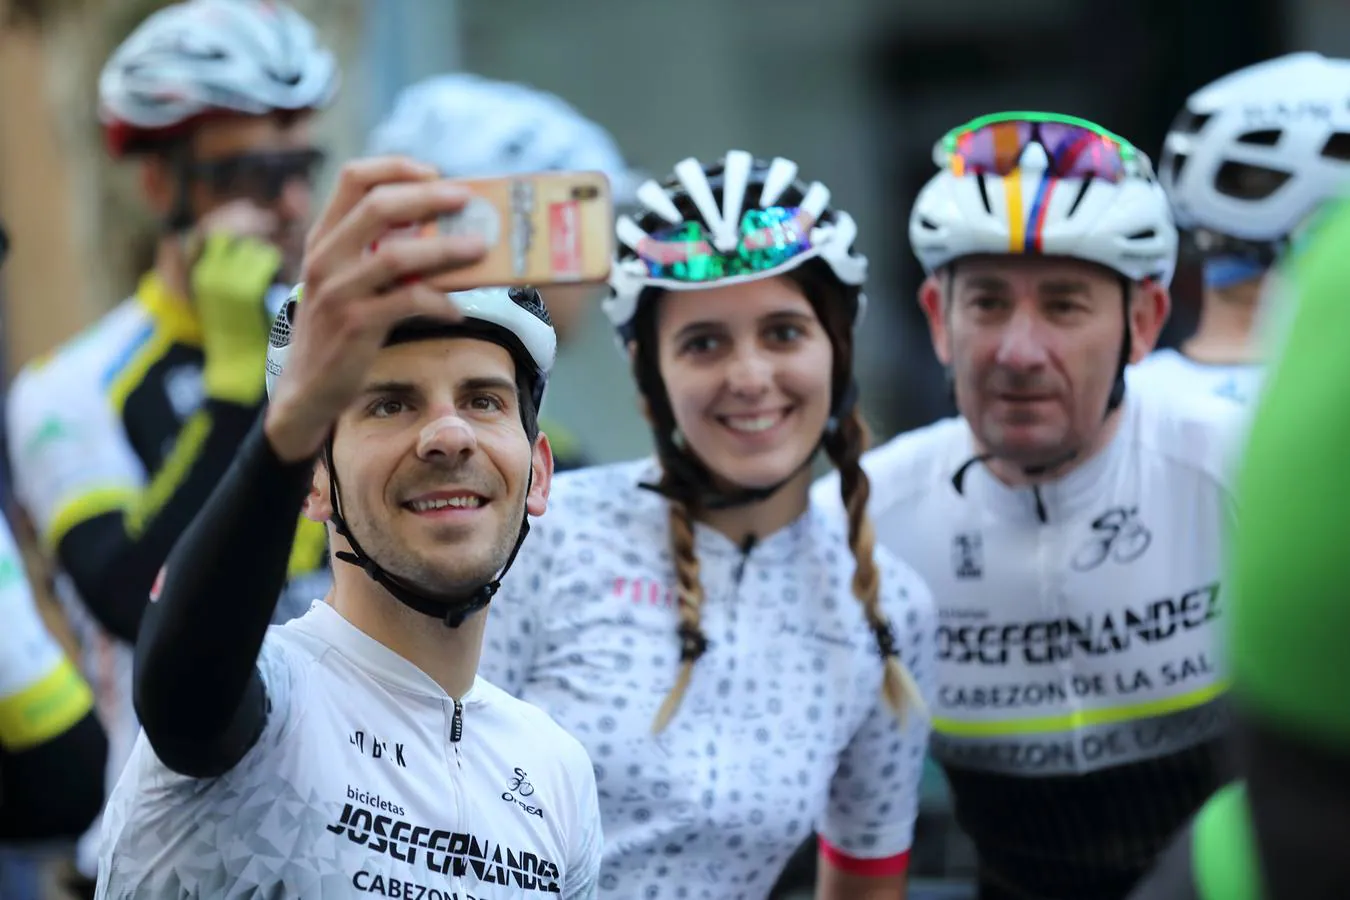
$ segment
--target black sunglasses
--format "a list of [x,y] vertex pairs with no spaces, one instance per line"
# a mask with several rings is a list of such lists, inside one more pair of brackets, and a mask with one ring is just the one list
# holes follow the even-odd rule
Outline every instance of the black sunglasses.
[[317,172],[327,158],[325,152],[315,148],[307,149],[246,153],[209,160],[193,160],[188,165],[187,173],[193,179],[204,183],[216,193],[247,197],[261,201],[274,201],[280,197],[287,184],[297,180],[311,186],[314,182]]

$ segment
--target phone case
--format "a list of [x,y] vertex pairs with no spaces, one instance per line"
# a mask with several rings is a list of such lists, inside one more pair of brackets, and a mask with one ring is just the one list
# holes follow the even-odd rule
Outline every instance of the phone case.
[[602,172],[549,172],[499,178],[462,180],[474,195],[461,212],[410,228],[415,235],[478,233],[488,245],[487,255],[477,264],[426,278],[428,284],[440,290],[453,291],[483,286],[548,285],[605,281],[609,274],[614,252],[614,213],[608,179]]

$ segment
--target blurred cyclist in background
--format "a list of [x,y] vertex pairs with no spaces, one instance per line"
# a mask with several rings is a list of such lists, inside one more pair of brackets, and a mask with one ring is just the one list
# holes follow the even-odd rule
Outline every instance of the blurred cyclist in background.
[[[16,541],[5,518],[0,515],[0,844],[76,838],[93,822],[103,802],[107,740],[95,713],[93,693],[43,622]],[[15,857],[0,857],[0,891],[22,891],[12,867]],[[0,263],[8,253],[8,236],[0,227]]]
[[[617,145],[607,131],[555,95],[520,84],[497,81],[466,73],[437,75],[402,90],[390,115],[371,132],[368,149],[371,154],[401,154],[432,164],[446,177],[475,178],[558,170],[600,170],[609,177],[616,207],[633,206],[635,189],[640,179],[627,165]],[[600,285],[551,286],[541,291],[562,345],[575,334],[589,309],[598,305],[606,290]],[[550,439],[558,472],[587,464],[583,447],[558,423],[544,418],[540,424]]]
[[1199,328],[1177,349],[1161,349],[1130,369],[1130,385],[1171,390],[1184,383],[1247,404],[1260,383],[1261,343],[1252,340],[1254,328],[1262,322],[1257,307],[1270,268],[1319,204],[1337,191],[1350,173],[1350,62],[1301,51],[1232,72],[1192,94],[1167,135],[1158,172],[1180,228],[1188,230],[1204,259],[1204,290]]
[[[164,222],[155,262],[131,297],[78,337],[25,368],[16,378],[7,405],[8,445],[17,497],[59,568],[57,587],[85,657],[84,665],[110,738],[107,785],[114,784],[138,730],[131,700],[131,649],[153,581],[170,548],[226,470],[264,402],[264,358],[270,321],[297,270],[310,211],[312,181],[323,156],[310,135],[311,112],[329,104],[339,86],[335,60],[307,21],[285,4],[257,0],[192,0],[154,12],[114,51],[99,79],[100,114],[112,156],[137,162],[143,200]],[[326,538],[322,526],[306,522],[297,533],[289,569],[299,601],[282,600],[277,618],[290,618],[327,589]],[[79,848],[78,868],[88,879],[96,875],[96,828]]]

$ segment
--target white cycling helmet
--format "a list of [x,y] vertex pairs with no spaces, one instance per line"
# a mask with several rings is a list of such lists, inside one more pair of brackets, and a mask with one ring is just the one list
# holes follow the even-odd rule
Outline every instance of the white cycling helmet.
[[333,54],[320,44],[313,25],[288,5],[270,0],[187,0],[154,12],[116,49],[102,70],[99,82],[100,115],[110,151],[117,157],[170,137],[202,115],[220,111],[257,115],[278,111],[300,111],[328,106],[336,93],[340,79]]
[[[452,293],[448,295],[464,316],[460,322],[443,322],[421,318],[402,323],[391,332],[389,343],[397,343],[438,333],[475,333],[501,344],[521,363],[529,366],[528,372],[536,412],[540,408],[548,379],[556,357],[556,334],[546,309],[537,291],[527,288],[492,287]],[[273,321],[266,360],[266,387],[269,398],[274,394],[276,382],[284,370],[289,352],[298,306],[303,297],[303,283],[295,287]]]
[[[1153,279],[1168,286],[1175,269],[1178,239],[1166,195],[1156,179],[1147,156],[1122,139],[1086,121],[1040,113],[982,116],[936,143],[933,160],[942,169],[920,191],[910,217],[909,234],[912,248],[929,274],[962,257],[979,254],[1026,254],[1069,257],[1098,263],[1134,281]],[[950,157],[954,135],[1021,119],[1051,123],[1081,130],[1068,135],[1100,134],[1118,149],[1118,181],[1099,176],[1055,175],[1045,146],[1029,139],[1007,175],[954,168]]]
[[692,157],[679,162],[665,184],[648,179],[636,190],[640,217],[620,216],[615,226],[620,247],[609,280],[612,296],[604,302],[604,310],[624,341],[628,340],[641,295],[649,288],[677,291],[740,283],[777,276],[819,257],[843,285],[859,289],[855,320],[862,315],[866,301],[860,290],[867,276],[867,259],[853,248],[858,228],[848,213],[830,207],[831,192],[822,182],[798,182],[798,164],[779,156],[765,164],[743,150],[730,150],[720,163],[706,167]]
[[1328,58],[1311,51],[1289,54],[1232,72],[1191,95],[1166,136],[1158,173],[1181,226],[1260,243],[1283,241],[1323,200],[1336,193],[1350,174],[1350,61]]
[[464,72],[433,76],[401,90],[389,115],[371,132],[367,149],[371,155],[396,154],[409,156],[433,165],[446,177],[472,178],[546,171],[598,170],[608,175],[615,204],[630,205],[639,177],[628,167],[614,139],[606,130],[555,95],[522,84],[492,80]]

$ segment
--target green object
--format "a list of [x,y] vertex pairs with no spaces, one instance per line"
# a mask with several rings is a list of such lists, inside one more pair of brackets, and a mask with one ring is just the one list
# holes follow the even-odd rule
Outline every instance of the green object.
[[1347,516],[1350,504],[1350,306],[1350,203],[1341,202],[1328,212],[1282,271],[1292,291],[1275,301],[1298,304],[1256,407],[1237,482],[1240,513],[1231,547],[1231,655],[1235,696],[1248,714],[1314,742],[1350,749],[1350,650],[1350,599],[1350,552],[1346,551]]
[[1194,824],[1192,846],[1196,887],[1200,897],[1206,900],[1262,900],[1260,876],[1244,786],[1238,782],[1224,787],[1210,799],[1198,815]]
[[208,397],[250,407],[260,402],[265,391],[265,371],[269,324],[265,310],[264,296],[280,266],[281,254],[274,246],[252,237],[215,234],[207,237],[202,252],[191,273],[193,302],[201,322],[204,357],[203,384]]

